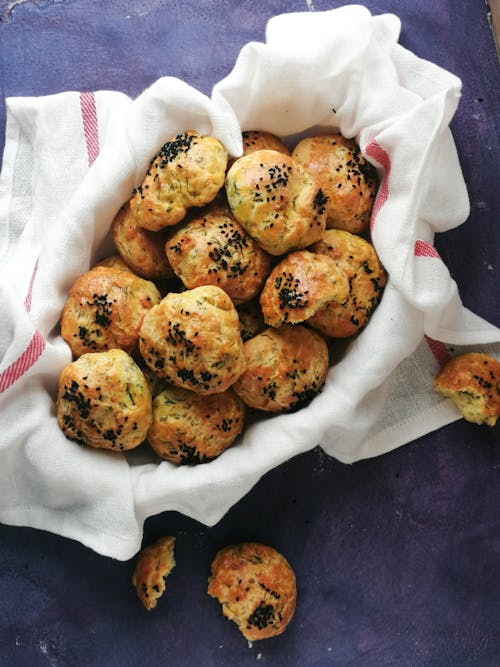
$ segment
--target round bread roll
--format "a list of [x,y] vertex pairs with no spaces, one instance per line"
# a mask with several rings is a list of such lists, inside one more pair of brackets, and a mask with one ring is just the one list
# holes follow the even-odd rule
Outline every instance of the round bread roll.
[[494,427],[500,415],[500,361],[484,353],[471,352],[458,355],[447,362],[434,381],[434,388],[441,394],[452,401],[459,409],[465,420],[479,425],[484,424]]
[[269,328],[244,343],[246,369],[233,386],[234,391],[249,407],[268,412],[295,412],[308,404],[321,390],[328,372],[329,362],[328,350],[325,340],[317,333],[301,325],[284,325],[277,329]]
[[346,230],[352,233],[360,233],[368,227],[377,187],[377,180],[375,168],[364,159],[356,142],[339,134],[332,134],[306,138],[300,141],[292,152],[293,158],[314,176],[326,198],[327,228],[334,228]]
[[380,301],[386,281],[386,274],[371,243],[358,236],[342,230],[326,230],[321,240],[311,246],[310,250],[316,253],[326,255],[332,259],[340,270],[344,272],[349,280],[350,290],[347,300],[342,304],[332,300],[320,309],[308,320],[309,324],[328,337],[345,338],[354,335],[366,325],[373,311]]
[[133,359],[123,350],[113,349],[105,352],[87,353],[65,367],[60,375],[57,399],[57,421],[65,436],[79,443],[93,447],[121,451],[133,449],[144,441],[152,420],[152,398],[145,377]]
[[326,224],[325,198],[314,178],[289,156],[273,150],[259,150],[237,159],[227,173],[225,186],[228,202],[236,218],[252,237],[271,255],[280,255],[292,250],[303,248],[320,238]]
[[201,217],[196,218],[185,224],[173,234],[165,248],[169,263],[176,274],[188,289],[210,284],[220,287],[229,295],[235,304],[251,300],[260,292],[262,285],[270,270],[270,256],[261,249],[234,218],[230,211],[219,206],[210,209]]
[[242,431],[244,423],[245,406],[230,389],[220,393],[209,395],[201,395],[182,388],[170,386],[154,398],[153,405],[153,421],[147,435],[148,442],[159,457],[176,464],[197,464],[207,462],[215,458],[232,445],[236,438]]
[[174,225],[184,218],[188,208],[202,206],[212,201],[224,184],[228,155],[223,145],[214,137],[204,136],[190,129],[165,143],[149,169],[143,182],[137,189],[130,203],[132,213],[137,223],[152,232]]
[[243,371],[245,362],[237,312],[229,296],[217,286],[202,286],[180,293],[170,293],[156,306],[149,311],[144,319],[140,333],[140,351],[147,364],[161,377],[166,379],[172,384],[203,394],[221,393],[231,386]]
[[61,322],[61,335],[68,344],[75,357],[88,352],[119,348],[131,353],[137,348],[140,327],[145,313],[160,301],[160,294],[154,284],[137,276],[129,270],[123,270],[111,267],[100,266],[92,269],[78,278],[69,291],[69,295],[63,310]]
[[119,254],[116,254],[105,257],[96,263],[92,268],[101,267],[113,268],[122,270],[131,271],[130,267],[123,259]]
[[174,274],[165,253],[165,244],[168,239],[168,233],[164,231],[154,232],[149,231],[137,223],[132,213],[129,202],[119,210],[112,223],[111,230],[114,243],[119,254],[127,265],[138,275],[151,280],[171,278]]
[[242,543],[225,547],[218,552],[212,562],[208,584],[208,594],[221,602],[223,615],[236,623],[243,636],[249,641],[260,640],[276,636],[284,632],[294,614],[297,596],[296,580],[294,572],[285,557],[272,547],[257,543]]
[[246,155],[259,150],[273,150],[282,153],[286,155],[290,155],[290,150],[277,136],[269,132],[260,130],[248,130],[242,132],[243,154]]
[[277,327],[284,323],[296,324],[304,321],[311,317],[316,311],[330,301],[344,303],[349,295],[349,282],[344,272],[337,267],[334,261],[325,255],[315,254],[306,250],[301,250],[290,253],[279,262],[274,268],[266,281],[260,296],[260,303],[264,319],[267,325]]
[[[242,156],[247,155],[258,150],[274,150],[286,155],[290,155],[290,149],[275,135],[267,131],[255,130],[242,131],[242,145],[243,149]],[[237,158],[231,158],[228,162],[228,167],[229,169]]]
[[142,548],[138,555],[136,565],[132,577],[132,583],[136,590],[138,596],[145,608],[149,611],[155,608],[159,599],[165,591],[165,579],[171,572],[176,565],[174,553],[175,538],[172,536],[165,536],[160,538],[154,543],[148,546]]
[[136,362],[143,373],[148,385],[151,394],[153,399],[164,390],[169,386],[166,380],[160,378],[156,372],[147,365],[143,358],[138,354],[137,356]]
[[258,300],[256,300],[237,305],[237,309],[240,325],[240,330],[243,342],[245,342],[259,333],[266,329],[266,325],[264,321],[261,308]]

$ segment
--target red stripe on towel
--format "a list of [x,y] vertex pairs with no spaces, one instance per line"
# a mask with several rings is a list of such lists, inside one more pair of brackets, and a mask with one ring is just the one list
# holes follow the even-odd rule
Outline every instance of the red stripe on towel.
[[373,206],[370,223],[370,229],[372,230],[377,215],[379,211],[388,199],[389,193],[389,177],[391,169],[391,163],[389,155],[377,142],[374,138],[367,145],[365,149],[366,155],[375,160],[384,170],[384,174]]
[[[391,162],[389,154],[381,147],[374,138],[366,146],[365,151],[366,155],[371,158],[384,169],[384,173],[373,208],[370,223],[370,229],[373,230],[373,226],[378,213],[389,197],[389,179],[391,168]],[[446,346],[443,342],[435,340],[425,335],[425,339],[432,353],[440,367],[443,367],[451,357]],[[414,248],[414,252],[415,256],[425,256],[438,258],[440,257],[435,248],[431,245],[421,240],[416,240]]]
[[91,166],[99,154],[100,149],[99,144],[98,123],[94,92],[82,92],[80,95],[80,102],[83,125],[85,139],[89,166]]
[[446,346],[443,342],[435,340],[425,335],[425,339],[431,351],[437,362],[441,368],[449,361],[451,357]]
[[27,370],[33,366],[44,350],[46,342],[40,332],[35,331],[31,340],[25,351],[4,371],[0,375],[0,393],[4,391],[22,376]]
[[24,303],[26,311],[29,312],[31,308],[32,294],[33,287],[35,276],[37,272],[38,265],[38,261],[37,259],[30,281],[27,294]]
[[[28,346],[20,356],[7,368],[0,374],[0,394],[4,391],[22,376],[35,363],[42,353],[47,342],[39,331],[35,331]],[[38,259],[32,274],[24,304],[26,311],[29,312],[31,308],[33,286],[38,266]]]
[[414,247],[414,256],[420,256],[431,257],[440,259],[440,256],[436,249],[430,244],[426,242],[421,240],[416,240]]

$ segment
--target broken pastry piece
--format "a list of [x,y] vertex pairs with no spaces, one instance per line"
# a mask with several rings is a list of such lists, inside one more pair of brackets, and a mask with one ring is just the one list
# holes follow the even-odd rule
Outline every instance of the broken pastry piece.
[[335,338],[346,338],[354,335],[366,326],[370,318],[381,299],[386,282],[386,274],[373,245],[362,237],[343,230],[331,229],[325,231],[321,239],[309,248],[312,252],[329,257],[335,264],[338,270],[342,271],[348,279],[349,287],[348,297],[343,303],[336,300],[331,300],[313,314],[308,321],[309,325],[321,332],[325,336]]
[[300,165],[315,177],[326,198],[327,228],[342,229],[355,234],[359,234],[367,230],[378,185],[375,168],[363,158],[358,144],[354,140],[346,138],[339,134],[308,137],[300,141],[293,151],[292,156]]
[[143,548],[139,553],[135,569],[132,576],[132,582],[137,592],[139,598],[148,611],[156,607],[158,600],[162,595],[165,590],[165,580],[175,566],[174,549],[175,538],[171,536],[160,537],[155,543]]
[[219,600],[225,617],[235,622],[246,639],[252,641],[269,638],[283,633],[293,616],[296,604],[297,591],[295,574],[285,557],[273,548],[262,544],[250,542],[227,546],[219,551],[212,562],[207,594]]
[[465,420],[479,425],[483,424],[494,426],[500,416],[500,361],[484,353],[469,352],[455,357],[448,361],[434,380],[434,388],[446,398],[450,399],[460,410]]
[[260,296],[260,303],[266,324],[277,328],[284,323],[297,324],[306,320],[314,315],[318,310],[331,301],[345,303],[349,295],[349,282],[346,275],[329,256],[313,253],[306,250],[301,250],[289,254],[280,261],[271,272],[266,281]]

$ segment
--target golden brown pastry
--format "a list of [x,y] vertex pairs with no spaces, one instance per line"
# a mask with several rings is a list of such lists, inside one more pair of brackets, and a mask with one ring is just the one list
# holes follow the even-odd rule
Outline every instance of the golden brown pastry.
[[229,211],[219,205],[207,210],[203,216],[194,219],[183,225],[174,233],[165,247],[169,263],[176,274],[189,289],[203,285],[215,285],[223,289],[231,298],[235,304],[250,300],[260,292],[263,283],[270,270],[270,256],[252,239]]
[[274,150],[287,155],[290,155],[290,149],[282,142],[280,138],[270,132],[259,130],[248,130],[242,132],[243,152],[244,155],[263,149]]
[[461,412],[465,420],[477,424],[485,424],[489,426],[494,426],[500,416],[500,361],[484,353],[471,352],[456,356],[447,362],[434,381],[434,388],[441,394],[452,401]]
[[181,221],[189,208],[203,206],[212,201],[224,184],[228,155],[223,145],[214,137],[204,136],[190,129],[165,143],[149,169],[143,182],[137,189],[130,202],[131,211],[137,223],[151,231],[156,231],[173,225]]
[[74,357],[88,352],[99,351],[115,348],[119,348],[131,353],[137,347],[140,326],[145,313],[160,301],[160,294],[154,284],[137,276],[129,270],[123,270],[111,267],[98,266],[92,269],[78,278],[69,291],[69,295],[63,310],[61,322],[61,335],[70,347]]
[[168,233],[164,231],[152,232],[139,225],[133,215],[129,204],[127,202],[119,211],[112,222],[111,231],[115,246],[119,254],[127,265],[138,275],[151,280],[171,278],[174,274],[165,253],[165,244],[168,239]]
[[141,549],[139,553],[134,571],[132,577],[132,583],[136,590],[139,598],[148,611],[155,608],[159,599],[165,591],[165,579],[171,572],[176,565],[174,553],[175,538],[172,536],[166,536],[160,538],[154,543]]
[[307,172],[290,156],[271,150],[259,150],[237,159],[227,173],[225,185],[228,202],[236,218],[252,237],[268,252],[273,255],[280,255],[292,250],[303,248],[319,239],[326,225],[325,198],[315,179]]
[[114,349],[104,352],[85,354],[66,366],[60,374],[57,401],[57,418],[59,426],[69,439],[92,447],[121,451],[133,449],[143,442],[152,420],[152,399],[145,377],[133,359],[123,350]]
[[356,142],[339,134],[330,134],[306,138],[300,141],[292,152],[293,158],[304,168],[316,177],[318,183],[327,200],[325,206],[327,214],[327,228],[334,228],[346,230],[352,233],[360,233],[368,227],[377,187],[376,171],[372,165],[364,159]]
[[257,299],[250,302],[243,303],[238,305],[237,308],[240,324],[240,330],[243,342],[245,342],[259,333],[263,331],[266,327],[259,302]]
[[96,263],[92,268],[95,268],[100,266],[104,267],[124,270],[131,271],[131,269],[122,258],[119,254],[116,254],[105,257]]
[[330,337],[343,338],[354,335],[366,325],[373,311],[380,301],[386,281],[386,274],[371,243],[360,237],[344,230],[325,230],[321,240],[311,246],[310,250],[319,254],[326,255],[332,259],[339,269],[343,271],[349,280],[350,292],[344,304],[332,301],[321,308],[308,320],[308,324],[319,330],[322,334]]
[[333,260],[327,256],[313,253],[306,250],[299,250],[291,253],[284,257],[274,268],[266,281],[260,296],[260,303],[264,319],[267,325],[278,327],[284,323],[296,324],[304,321],[311,317],[316,311],[330,301],[344,303],[349,295],[349,282],[343,271],[339,269]]
[[147,364],[161,377],[166,379],[172,384],[203,394],[219,393],[230,387],[243,371],[245,362],[237,312],[229,296],[217,286],[202,286],[180,293],[170,293],[156,306],[149,311],[144,319],[140,333],[140,351]]
[[[258,150],[262,150],[266,149],[270,150],[274,150],[287,155],[290,155],[290,149],[282,142],[280,138],[270,132],[259,130],[247,130],[242,132],[242,141],[243,151],[242,155],[247,155]],[[230,160],[227,166],[231,166],[234,160]]]
[[285,557],[272,547],[257,543],[247,543],[226,546],[218,552],[212,562],[208,585],[208,594],[220,602],[224,616],[235,622],[245,638],[250,641],[260,640],[276,636],[284,632],[294,614],[297,596],[296,580],[294,572]]
[[195,464],[204,463],[215,458],[232,445],[237,437],[242,431],[244,423],[245,409],[244,405],[230,389],[220,393],[209,395],[201,395],[182,388],[170,386],[156,396],[153,402],[153,421],[147,436],[149,443],[159,457],[176,464]]
[[319,334],[301,325],[284,325],[277,329],[269,328],[244,343],[246,369],[233,386],[234,391],[249,407],[268,412],[294,412],[307,405],[321,390],[328,372],[329,358],[326,342]]
[[164,390],[167,388],[168,384],[164,379],[160,378],[156,372],[148,366],[140,354],[137,354],[136,362],[140,368],[143,373],[148,385],[151,394],[153,399]]

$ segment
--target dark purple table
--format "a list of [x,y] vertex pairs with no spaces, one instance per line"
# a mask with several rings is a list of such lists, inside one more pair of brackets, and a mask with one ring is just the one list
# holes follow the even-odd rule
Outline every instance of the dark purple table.
[[[346,467],[314,449],[271,472],[216,526],[210,529],[172,512],[146,521],[145,542],[167,532],[176,535],[177,568],[167,582],[167,592],[156,610],[148,615],[140,604],[130,583],[133,561],[123,563],[100,557],[77,543],[41,531],[0,525],[0,664],[6,666],[245,665],[258,663],[282,666],[495,666],[500,664],[500,427],[481,428],[459,421],[383,457]],[[287,11],[323,10],[347,4],[330,0],[221,0],[110,0],[102,3],[91,0],[0,1],[0,89],[3,96],[38,95],[68,90],[116,89],[134,96],[162,75],[178,76],[209,95],[213,84],[229,72],[241,47],[249,40],[262,40],[268,17]],[[464,225],[437,238],[438,249],[457,281],[466,306],[499,326],[498,271],[500,267],[500,70],[483,0],[374,0],[363,3],[374,13],[395,12],[403,20],[401,43],[418,55],[449,69],[463,79],[463,96],[452,126],[471,199],[471,216]],[[284,636],[249,646],[205,591],[210,560],[221,545],[242,540],[259,540],[274,545],[289,558],[298,576],[299,598],[295,616]],[[5,113],[0,109],[1,142],[3,147]]]

